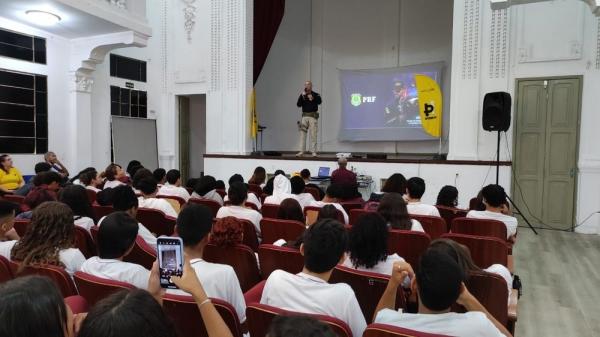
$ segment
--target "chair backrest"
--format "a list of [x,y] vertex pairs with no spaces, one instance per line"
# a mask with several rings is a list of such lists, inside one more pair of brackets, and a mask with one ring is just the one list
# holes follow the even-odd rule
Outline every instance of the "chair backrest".
[[238,219],[242,225],[243,233],[243,239],[242,244],[243,244],[251,248],[254,252],[258,251],[259,242],[257,233],[256,228],[253,223],[248,220],[242,219]]
[[324,323],[327,324],[338,337],[351,337],[352,333],[348,325],[344,322],[336,318],[329,316],[293,312],[266,305],[257,303],[249,303],[246,310],[246,314],[250,336],[266,336],[272,320],[279,315],[298,315],[311,316]]
[[76,225],[75,224],[74,229],[75,247],[79,249],[86,259],[97,255],[97,251],[95,243],[90,233],[83,228]]
[[[389,276],[375,273],[360,271],[350,268],[342,266],[337,266],[332,273],[329,283],[346,283],[353,289],[366,321],[371,322],[378,303],[388,284]],[[395,308],[407,308],[403,291],[397,291],[396,304]]]
[[431,239],[434,240],[438,238],[443,234],[448,232],[446,223],[444,219],[440,217],[435,216],[415,215],[410,214],[410,218],[419,221],[426,233],[430,235]]
[[320,201],[321,199],[319,191],[317,188],[310,186],[306,186],[304,192],[306,193],[310,193],[316,201]]
[[420,256],[425,252],[429,245],[431,240],[428,234],[422,232],[392,229],[389,231],[388,244],[388,253],[391,254],[396,253],[407,261],[415,269],[418,265]]
[[99,228],[98,226],[92,226],[90,229],[90,233],[93,240],[96,245],[97,245],[97,239]]
[[[496,274],[480,271],[482,272],[477,271],[473,272],[470,272],[469,277],[465,282],[465,284],[470,293],[484,306],[491,315],[495,317],[498,322],[506,326],[508,322],[508,288],[505,279]],[[458,312],[465,312],[465,308],[456,304],[452,310]]]
[[349,222],[350,226],[353,226],[358,220],[362,215],[370,213],[376,213],[373,211],[362,209],[351,209],[349,213]]
[[10,261],[4,257],[5,256],[0,255],[0,283],[3,283],[7,281],[11,280],[15,277],[11,268]]
[[107,206],[94,205],[92,206],[95,217],[95,218],[99,220],[103,217],[108,215],[114,212],[114,210],[112,206]]
[[202,205],[206,206],[211,210],[213,218],[215,218],[219,209],[220,209],[221,205],[216,201],[210,199],[200,198],[191,198],[187,201],[190,203],[193,203]]
[[[183,337],[209,337],[207,332],[199,310],[197,304],[191,296],[187,296],[170,294],[163,295],[163,308],[166,314],[173,322],[178,336]],[[212,303],[234,336],[239,337],[243,336],[241,325],[237,314],[233,306],[227,302],[216,298],[211,298]]]
[[64,298],[65,297],[71,296],[79,294],[73,281],[67,272],[63,268],[52,265],[32,265],[24,267],[20,272],[18,271],[20,264],[14,261],[10,261],[9,264],[14,276],[18,277],[30,275],[38,275],[47,277],[54,281]]
[[348,213],[354,209],[362,209],[363,205],[363,203],[357,202],[351,202],[347,201],[349,202],[340,202],[340,205],[343,207],[347,214]]
[[217,246],[209,243],[206,247],[204,253],[204,259],[209,262],[225,264],[232,266],[239,280],[242,291],[245,292],[261,281],[261,278],[255,254],[249,247],[240,244],[226,248]]
[[281,247],[269,244],[261,244],[258,249],[259,263],[261,274],[263,279],[267,279],[270,274],[275,270],[280,269],[288,272],[294,274],[301,272],[304,266],[304,259],[299,250],[286,247]]
[[170,197],[162,197],[164,196],[158,197],[157,195],[157,198],[163,199],[169,203],[173,209],[178,215],[181,210],[181,205],[178,200],[176,200]]
[[493,264],[501,264],[507,267],[508,261],[508,247],[505,241],[495,238],[452,233],[448,233],[441,236],[445,238],[451,239],[468,247],[472,258],[476,265],[482,268],[486,268]]
[[78,295],[73,295],[75,296],[71,296],[64,298],[64,300],[65,304],[70,308],[73,313],[74,314],[85,313],[89,312],[89,304],[86,299],[82,296]]
[[19,204],[19,205],[23,204],[25,197],[20,195],[12,194],[6,194],[1,197],[7,201],[8,201]]
[[280,206],[281,205],[271,204],[263,204],[261,208],[261,211],[263,218],[270,218],[277,219]]
[[138,264],[144,267],[149,270],[151,269],[153,264],[157,258],[157,254],[155,249],[147,244],[141,236],[137,236],[135,243],[132,250],[128,255],[124,257],[123,261]]
[[157,236],[165,235],[168,236],[172,235],[175,229],[176,219],[167,216],[161,211],[156,209],[144,208],[139,208],[136,216],[137,220],[141,223],[153,233]]
[[502,221],[491,219],[483,219],[460,217],[462,218],[455,218],[452,223],[451,228],[451,232],[454,233],[490,237],[494,237],[506,241],[507,237],[507,232],[506,225]]
[[93,190],[89,189],[86,188],[86,193],[88,198],[90,202],[90,204],[94,204],[96,202],[97,196],[97,192]]
[[[315,223],[317,220],[319,212],[321,209],[321,207],[311,206],[308,206],[304,207],[304,212],[306,220],[307,225],[311,225]],[[337,220],[343,224],[345,224],[345,220],[343,214],[340,210],[336,209],[336,212]]]
[[162,198],[164,199],[177,201],[178,205],[179,203],[179,208],[186,204],[186,200],[178,196],[170,195],[157,195],[156,198]]
[[485,206],[483,203],[482,199],[475,197],[473,198],[471,198],[469,202],[469,210],[476,210],[481,211],[485,210]]
[[258,199],[263,193],[263,191],[260,185],[252,184],[248,184],[248,191],[254,193],[257,197]]
[[435,334],[416,331],[386,324],[375,323],[367,326],[365,332],[363,333],[363,337],[448,337],[445,335]]
[[446,221],[447,228],[447,232],[450,232],[450,228],[452,223],[455,218],[464,217],[465,217],[468,211],[467,210],[459,209],[451,207],[436,205],[441,217]]
[[303,234],[306,228],[304,224],[300,222],[292,220],[284,220],[268,218],[262,218],[260,225],[262,238],[262,242],[267,243],[272,243],[280,239],[283,239],[287,241],[296,240],[299,236]]
[[30,224],[30,220],[28,219],[16,219],[14,222],[14,228],[17,233],[20,237],[23,237],[27,230]]
[[73,278],[81,296],[83,296],[88,302],[90,306],[92,306],[101,300],[107,297],[113,293],[123,289],[136,289],[133,285],[123,282],[101,278],[93,275],[79,271],[74,274]]

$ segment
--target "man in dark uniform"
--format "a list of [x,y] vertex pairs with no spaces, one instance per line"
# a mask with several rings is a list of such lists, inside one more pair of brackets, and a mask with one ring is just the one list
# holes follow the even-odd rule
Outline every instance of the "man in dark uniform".
[[302,118],[299,124],[301,139],[300,151],[295,156],[302,156],[306,150],[306,136],[308,131],[310,130],[310,136],[312,156],[317,157],[317,134],[319,113],[318,112],[318,107],[322,102],[321,96],[312,90],[312,82],[306,80],[304,89],[301,93],[297,101],[297,107],[302,107]]

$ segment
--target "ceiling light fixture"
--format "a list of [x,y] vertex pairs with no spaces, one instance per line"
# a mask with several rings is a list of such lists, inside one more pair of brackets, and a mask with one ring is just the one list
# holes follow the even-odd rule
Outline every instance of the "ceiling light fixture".
[[61,21],[61,17],[55,14],[46,11],[36,10],[29,10],[25,12],[31,22],[41,25],[46,26],[50,26],[55,24]]

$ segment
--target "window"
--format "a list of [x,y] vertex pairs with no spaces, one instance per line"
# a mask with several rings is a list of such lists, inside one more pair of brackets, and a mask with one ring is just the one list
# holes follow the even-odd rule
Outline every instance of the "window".
[[143,91],[134,90],[126,88],[121,88],[117,86],[110,86],[111,96],[111,115],[116,116],[121,116],[143,118],[147,118],[147,93]]
[[36,63],[46,64],[46,40],[43,38],[17,33],[11,31],[0,29],[0,56],[3,56]]
[[48,142],[47,111],[47,77],[42,75],[0,70],[0,153],[35,153],[40,154],[47,152]]
[[113,54],[110,54],[110,76],[142,82],[146,82],[146,62],[134,59]]

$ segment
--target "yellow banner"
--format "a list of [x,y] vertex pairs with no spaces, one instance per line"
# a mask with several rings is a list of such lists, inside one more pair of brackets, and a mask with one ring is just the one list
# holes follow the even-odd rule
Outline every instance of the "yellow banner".
[[253,88],[251,93],[250,100],[251,120],[251,137],[255,139],[256,139],[258,130],[258,122],[256,108],[256,102],[255,89]]
[[418,93],[419,111],[423,129],[430,135],[437,138],[441,137],[442,123],[442,95],[439,86],[436,81],[428,76],[420,74],[415,74],[415,82]]

